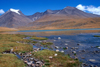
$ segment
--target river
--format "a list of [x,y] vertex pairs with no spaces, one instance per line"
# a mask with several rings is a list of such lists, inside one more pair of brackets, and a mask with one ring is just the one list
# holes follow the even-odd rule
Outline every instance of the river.
[[[59,51],[62,51],[63,50],[65,54],[70,54],[71,57],[74,57],[74,54],[71,52],[76,51],[76,58],[77,56],[79,60],[84,63],[91,65],[95,65],[100,66],[100,49],[99,49],[95,46],[100,46],[100,37],[94,37],[94,35],[100,35],[100,28],[96,28],[94,29],[67,29],[51,30],[26,30],[14,32],[9,32],[7,33],[14,34],[21,34],[32,35],[46,37],[50,40],[47,41],[52,42],[53,42],[53,45],[57,46],[62,47],[62,48],[59,48]],[[69,47],[68,48],[67,50],[64,50],[63,47]],[[78,47],[78,49],[73,49],[71,48],[75,47],[73,48]],[[52,45],[53,50],[57,50],[53,47]],[[81,45],[76,45],[79,43]],[[61,39],[58,39],[59,36]]]

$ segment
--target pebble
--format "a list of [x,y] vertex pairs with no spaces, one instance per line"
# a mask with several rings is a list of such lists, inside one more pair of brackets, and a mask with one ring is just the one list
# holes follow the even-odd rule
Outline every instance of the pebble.
[[56,50],[56,52],[59,52],[59,50]]
[[58,39],[61,39],[61,37],[58,37]]
[[60,47],[56,46],[54,47],[57,49]]
[[71,52],[75,54],[77,52],[75,51]]
[[77,45],[82,45],[78,43]]
[[51,59],[54,57],[50,56],[48,57]]
[[94,67],[99,67],[95,65]]
[[68,49],[68,47],[65,48]]
[[67,43],[64,45],[69,45]]
[[97,60],[94,59],[89,59],[89,61],[93,62]]
[[97,48],[100,49],[100,47]]
[[59,55],[57,54],[53,55],[55,56]]
[[90,67],[93,67],[93,65],[90,65]]
[[61,52],[62,53],[64,53],[63,49]]
[[85,50],[82,50],[82,52],[85,52]]

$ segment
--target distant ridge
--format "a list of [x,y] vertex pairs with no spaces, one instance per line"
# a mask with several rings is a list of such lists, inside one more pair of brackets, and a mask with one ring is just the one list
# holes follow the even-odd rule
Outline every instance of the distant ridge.
[[33,21],[34,21],[40,18],[45,15],[51,14],[56,15],[61,15],[72,16],[85,17],[85,18],[92,17],[90,18],[95,17],[100,17],[100,15],[97,15],[84,12],[74,7],[66,6],[68,7],[63,8],[65,9],[59,10],[51,10],[49,9],[44,12],[40,12],[42,13],[38,12],[30,16],[26,16],[29,18]]
[[24,29],[65,29],[80,28],[86,28],[84,27],[91,28],[97,28],[95,27],[99,28],[100,26],[97,25],[100,25],[100,15],[97,15],[84,12],[74,7],[66,6],[68,7],[63,8],[65,9],[57,10],[51,10],[49,9],[44,12],[36,12],[35,14],[28,16],[24,15],[18,8],[18,10],[10,8],[12,9],[10,9],[2,15],[0,17],[0,27],[7,27],[11,28]]

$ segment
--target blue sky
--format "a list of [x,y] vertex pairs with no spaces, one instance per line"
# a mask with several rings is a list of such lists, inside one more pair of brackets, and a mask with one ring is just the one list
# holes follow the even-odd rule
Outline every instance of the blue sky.
[[[62,9],[67,6],[69,6],[76,7],[76,5],[78,9],[79,7],[79,9],[84,11],[87,12],[93,13],[94,11],[95,14],[99,14],[98,11],[99,13],[100,0],[0,0],[0,9],[1,13],[0,14],[2,14],[7,11],[11,8],[15,9],[19,9],[26,15],[31,15],[37,12],[43,12],[47,10],[47,9],[56,10]],[[98,12],[96,12],[97,10]]]

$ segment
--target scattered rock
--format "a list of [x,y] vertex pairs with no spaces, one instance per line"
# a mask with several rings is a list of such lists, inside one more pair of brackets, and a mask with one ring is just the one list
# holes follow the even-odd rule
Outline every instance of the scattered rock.
[[49,59],[52,59],[54,57],[50,56],[49,55]]
[[59,52],[59,50],[56,50],[56,52]]
[[71,47],[71,49],[76,49],[73,47]]
[[82,50],[82,52],[85,52],[85,50]]
[[68,49],[68,47],[65,48]]
[[53,55],[55,56],[59,55],[57,54]]
[[54,47],[57,49],[60,47],[56,46]]
[[80,47],[75,47],[73,48],[78,49]]
[[78,43],[77,45],[82,45]]
[[94,67],[99,67],[95,65]]
[[35,62],[39,61],[37,60],[39,59],[34,59]]
[[99,49],[100,49],[100,47],[96,47]]
[[58,39],[61,39],[61,37],[58,37]]
[[63,49],[61,52],[62,53],[64,53]]
[[31,62],[27,62],[26,61],[27,65],[31,66],[33,61],[29,61]]
[[82,57],[80,58],[84,59],[86,58]]
[[77,52],[75,51],[71,52],[75,54]]
[[93,62],[97,61],[94,59],[89,59],[89,61]]
[[85,66],[89,66],[87,64],[83,63],[82,62],[83,67]]
[[64,45],[69,45],[67,43]]
[[41,61],[37,61],[36,64],[42,64],[42,62]]
[[93,67],[93,65],[90,65],[90,67]]

